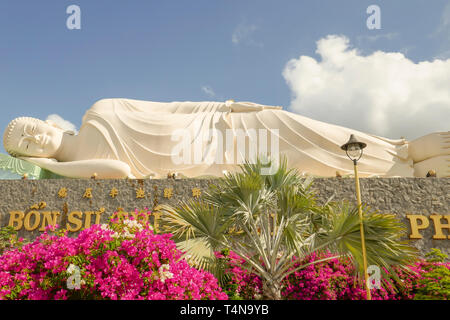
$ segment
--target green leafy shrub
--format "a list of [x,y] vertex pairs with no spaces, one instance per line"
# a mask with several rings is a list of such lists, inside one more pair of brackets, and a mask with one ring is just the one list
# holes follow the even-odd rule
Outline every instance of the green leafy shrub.
[[1,227],[0,230],[0,256],[4,252],[10,249],[12,249],[20,245],[23,241],[23,239],[21,239],[17,240],[17,231],[11,226],[7,226],[5,227]]
[[415,300],[448,300],[450,296],[450,270],[449,265],[444,262],[448,259],[448,256],[437,249],[433,248],[430,252],[426,254],[427,262],[423,267],[426,271],[417,282]]

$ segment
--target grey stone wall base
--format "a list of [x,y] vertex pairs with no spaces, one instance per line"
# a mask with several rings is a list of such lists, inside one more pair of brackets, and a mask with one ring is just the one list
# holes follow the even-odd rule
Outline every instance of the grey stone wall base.
[[[74,211],[96,211],[103,207],[106,211],[101,216],[101,223],[106,222],[109,216],[119,208],[129,211],[134,211],[135,209],[152,208],[157,204],[164,204],[177,205],[180,201],[193,197],[193,189],[207,190],[209,185],[214,183],[214,179],[189,179],[175,180],[171,179],[153,180],[103,180],[54,179],[50,180],[0,180],[0,226],[8,225],[11,211],[29,211],[30,207],[41,202],[45,202],[46,208],[39,211],[57,211],[61,213],[58,223],[64,227],[67,222],[67,213]],[[448,215],[450,206],[449,194],[450,188],[450,178],[362,178],[360,182],[363,203],[380,212],[394,214],[400,217],[409,228],[409,222],[406,218],[406,214],[415,214],[428,216],[432,214]],[[334,195],[334,200],[346,200],[355,201],[355,187],[353,178],[318,178],[314,180],[313,187],[317,192],[317,201],[323,204],[330,196]],[[430,227],[422,231],[423,239],[411,242],[423,253],[434,247],[442,250],[450,256],[450,239],[442,240],[433,240],[434,230],[430,220]],[[41,233],[37,230],[27,231],[22,228],[19,232],[20,236],[31,240]],[[61,198],[58,194],[62,187],[67,189],[67,197]],[[135,192],[139,189],[145,190],[144,198],[137,198]],[[83,197],[87,188],[92,188],[92,198]],[[164,196],[164,189],[172,189],[172,195],[170,199]],[[118,194],[113,198],[109,195],[112,188],[118,189]],[[448,228],[443,233],[449,235]]]

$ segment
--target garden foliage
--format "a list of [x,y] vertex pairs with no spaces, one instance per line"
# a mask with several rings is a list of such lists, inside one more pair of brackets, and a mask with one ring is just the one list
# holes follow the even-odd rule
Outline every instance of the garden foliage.
[[0,299],[165,299],[226,299],[227,295],[220,288],[215,277],[210,273],[193,268],[186,262],[172,240],[170,234],[155,234],[149,224],[130,218],[113,219],[110,224],[94,225],[84,230],[75,238],[70,238],[62,230],[54,235],[48,230],[32,242],[4,252],[0,257]]
[[[362,300],[367,299],[363,283],[355,274],[355,266],[348,257],[340,257],[310,265],[291,274],[283,280],[282,299],[305,300]],[[445,300],[449,299],[450,279],[450,263],[445,261],[446,256],[441,254],[439,250],[433,249],[426,260],[420,259],[405,269],[396,267],[392,269],[402,282],[401,286],[392,275],[383,279],[381,289],[371,289],[372,300],[407,300],[440,299]],[[246,266],[246,261],[228,249],[216,253],[217,257],[225,263],[227,280],[223,287],[230,298],[235,300],[244,299],[261,299],[262,282],[259,276]],[[303,259],[299,259],[294,267],[305,265],[331,255],[327,253],[318,254],[314,253]],[[437,254],[441,257],[436,259]]]

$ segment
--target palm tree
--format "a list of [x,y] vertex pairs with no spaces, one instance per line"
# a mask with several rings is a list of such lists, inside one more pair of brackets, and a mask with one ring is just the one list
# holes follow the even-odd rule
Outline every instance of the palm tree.
[[[165,205],[160,206],[162,230],[173,234],[179,248],[184,251],[191,263],[198,267],[211,271],[221,280],[223,273],[214,252],[222,248],[228,248],[246,260],[246,266],[262,278],[263,285],[263,297],[267,299],[281,299],[282,281],[290,274],[311,264],[305,264],[294,267],[296,263],[313,252],[331,251],[334,255],[312,262],[317,263],[345,255],[352,258],[360,274],[363,274],[358,210],[347,203],[336,203],[328,201],[325,205],[317,205],[312,187],[312,179],[303,177],[294,169],[288,170],[285,157],[279,163],[278,169],[274,175],[261,175],[261,170],[264,166],[260,159],[254,164],[246,163],[241,166],[241,172],[228,174],[209,189],[199,201],[189,200],[175,208]],[[391,215],[384,215],[364,208],[364,227],[366,238],[366,247],[369,265],[378,265],[383,273],[383,267],[390,271],[392,265],[405,266],[416,258],[416,250],[400,239],[406,232],[404,225]]]

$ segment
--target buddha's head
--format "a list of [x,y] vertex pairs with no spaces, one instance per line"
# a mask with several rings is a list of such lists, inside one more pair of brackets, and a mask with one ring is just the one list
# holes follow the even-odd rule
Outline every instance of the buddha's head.
[[38,119],[27,117],[21,117],[13,120],[9,123],[4,133],[3,141],[5,150],[11,155],[15,157],[23,156],[26,157],[30,157],[53,158],[61,145],[64,132],[62,129],[56,127],[50,122],[45,122]]

